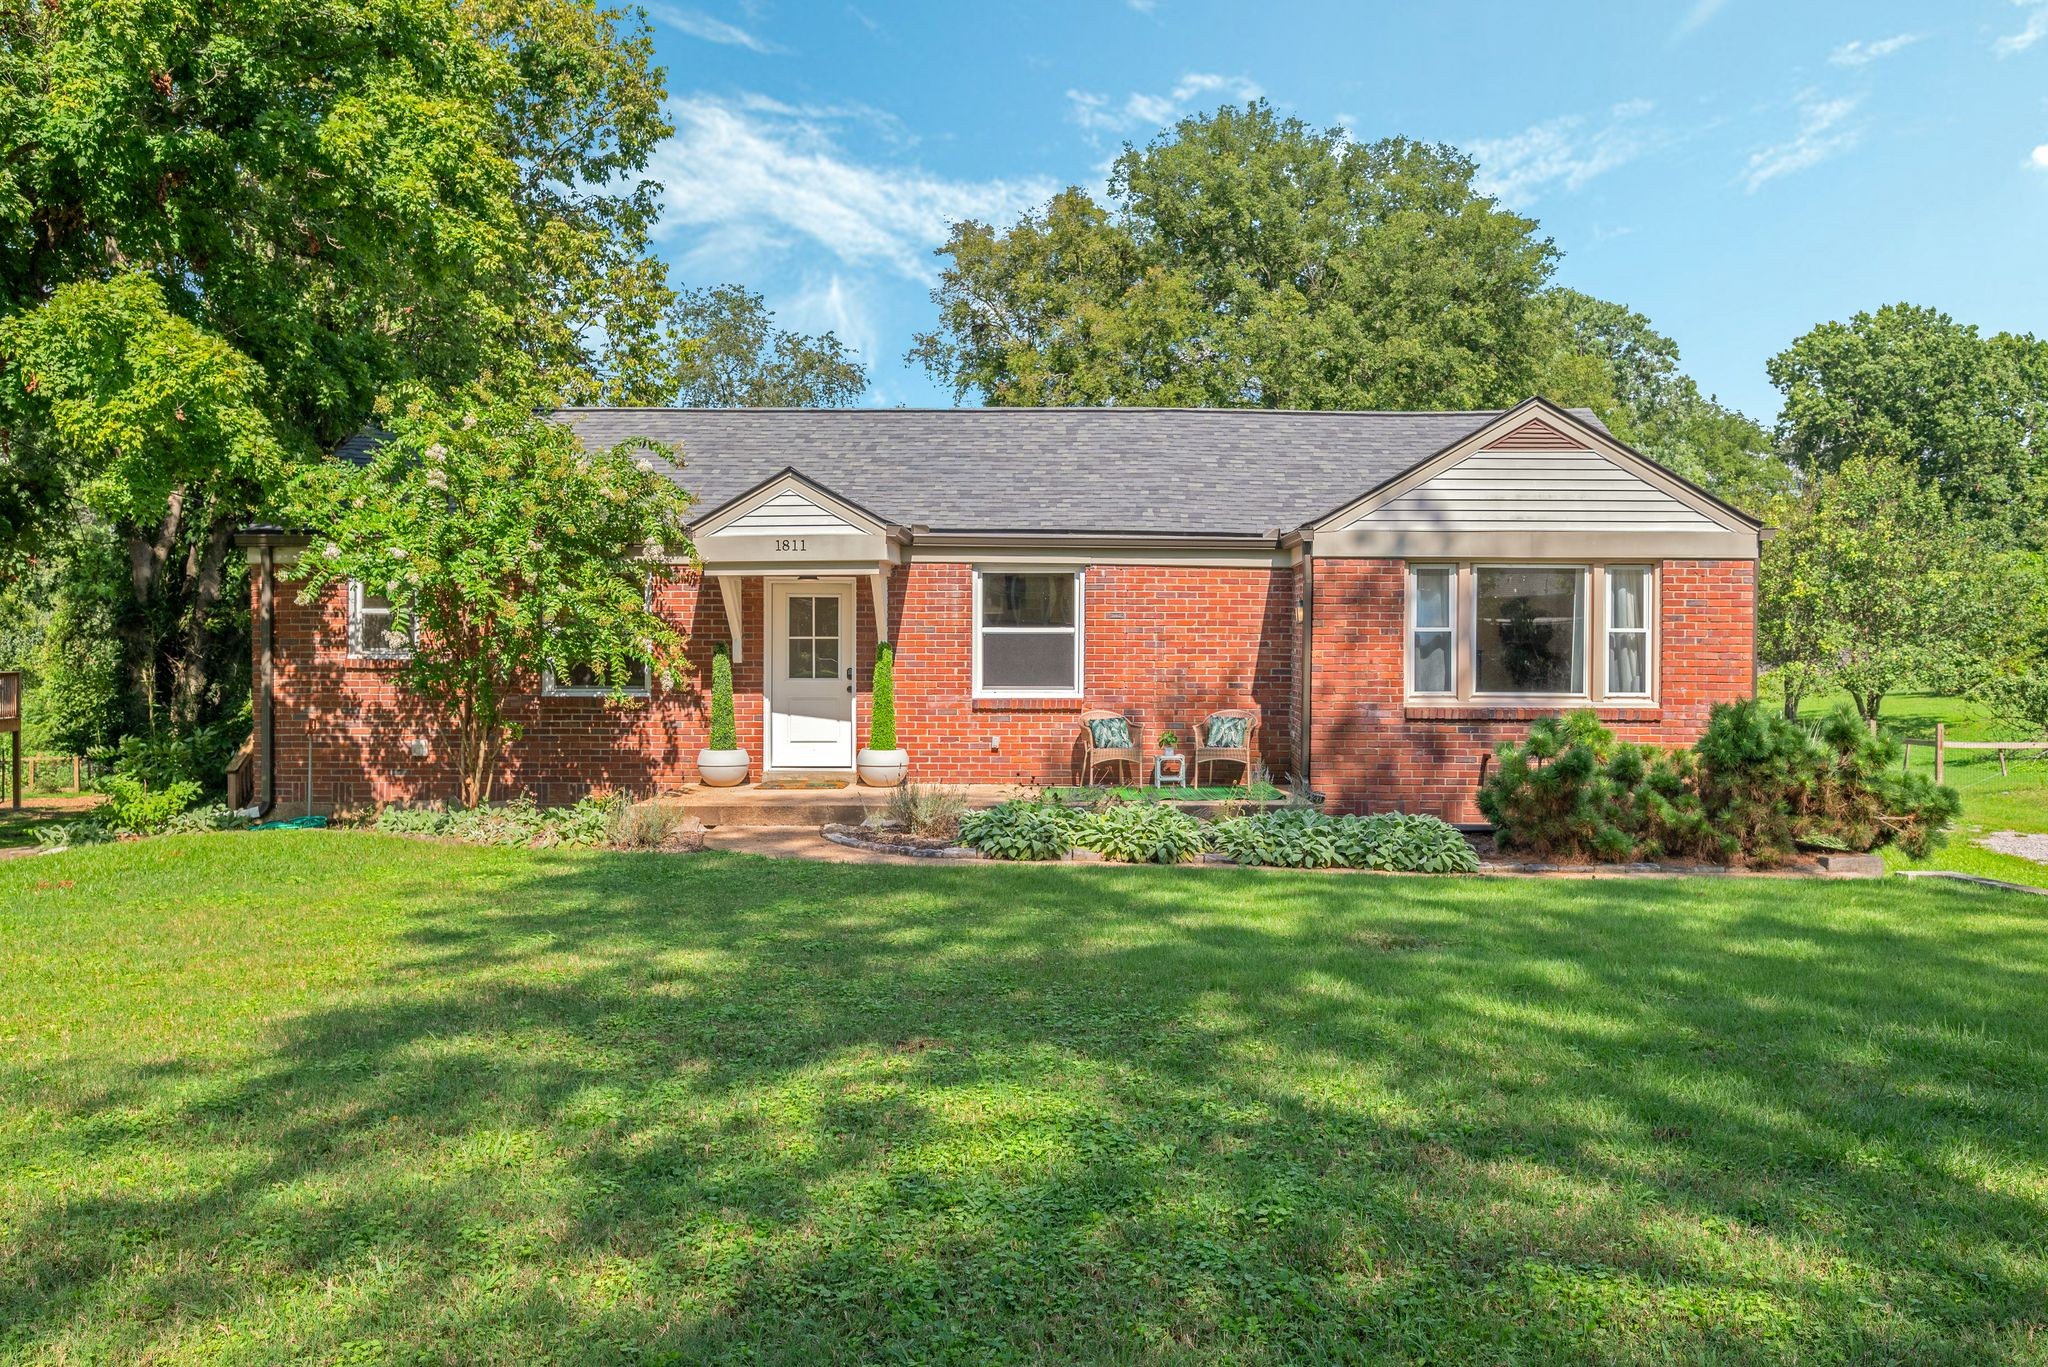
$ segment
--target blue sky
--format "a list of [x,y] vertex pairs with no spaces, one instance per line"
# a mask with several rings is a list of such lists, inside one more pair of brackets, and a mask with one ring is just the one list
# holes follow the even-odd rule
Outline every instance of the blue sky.
[[914,332],[931,325],[932,249],[960,216],[1005,222],[1068,183],[1100,188],[1105,165],[1126,141],[1144,142],[1181,113],[1256,94],[1316,125],[1342,124],[1361,140],[1396,134],[1456,144],[1478,158],[1488,190],[1538,220],[1564,253],[1559,281],[1636,307],[1676,341],[1701,386],[1762,420],[1777,412],[1764,361],[1812,324],[1900,299],[1935,306],[1990,330],[2048,331],[2048,0],[1822,3],[1805,0],[1256,4],[1099,0],[1092,4],[888,3],[884,0],[662,0],[647,3],[678,129],[651,172],[669,188],[659,246],[680,284],[737,281],[764,292],[787,326],[838,331],[871,366],[874,405],[950,403],[949,393],[901,360]]

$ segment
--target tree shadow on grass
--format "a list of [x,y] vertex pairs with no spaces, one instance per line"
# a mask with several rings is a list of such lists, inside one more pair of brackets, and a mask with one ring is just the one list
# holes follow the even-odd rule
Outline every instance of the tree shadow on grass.
[[[242,1358],[373,1351],[455,1358],[903,1359],[1291,1358],[1978,1357],[2020,1344],[2043,1320],[2043,993],[2048,936],[2005,901],[1964,890],[1654,882],[1492,884],[1186,870],[872,868],[654,856],[541,856],[486,882],[452,879],[424,845],[402,939],[376,979],[282,1021],[253,1057],[210,1078],[114,1068],[18,1150],[83,1180],[11,1219],[0,1344],[122,1357],[140,1346],[192,1350],[228,1324]],[[119,1179],[139,1159],[160,1181]]]

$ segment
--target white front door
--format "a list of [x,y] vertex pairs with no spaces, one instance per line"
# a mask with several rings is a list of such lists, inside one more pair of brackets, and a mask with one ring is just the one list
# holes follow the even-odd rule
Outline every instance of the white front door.
[[854,760],[853,691],[853,588],[849,585],[808,582],[771,582],[768,609],[769,732],[766,766],[781,769],[851,769]]

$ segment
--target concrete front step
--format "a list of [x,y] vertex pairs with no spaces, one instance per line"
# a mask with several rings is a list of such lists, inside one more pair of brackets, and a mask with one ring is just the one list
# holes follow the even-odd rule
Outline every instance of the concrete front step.
[[660,798],[661,803],[674,806],[709,827],[757,828],[803,826],[817,828],[829,822],[859,823],[872,810],[887,806],[888,791],[853,787],[815,790],[762,790],[749,786],[731,789],[698,788]]

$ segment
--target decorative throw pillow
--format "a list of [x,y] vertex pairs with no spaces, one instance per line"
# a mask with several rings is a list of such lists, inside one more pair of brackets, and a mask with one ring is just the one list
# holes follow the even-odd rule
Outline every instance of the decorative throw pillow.
[[1210,748],[1223,749],[1243,748],[1246,742],[1248,719],[1243,717],[1218,717],[1210,720],[1206,745]]
[[1122,717],[1092,719],[1087,723],[1092,735],[1094,745],[1099,748],[1112,749],[1133,749],[1133,743],[1126,719]]

